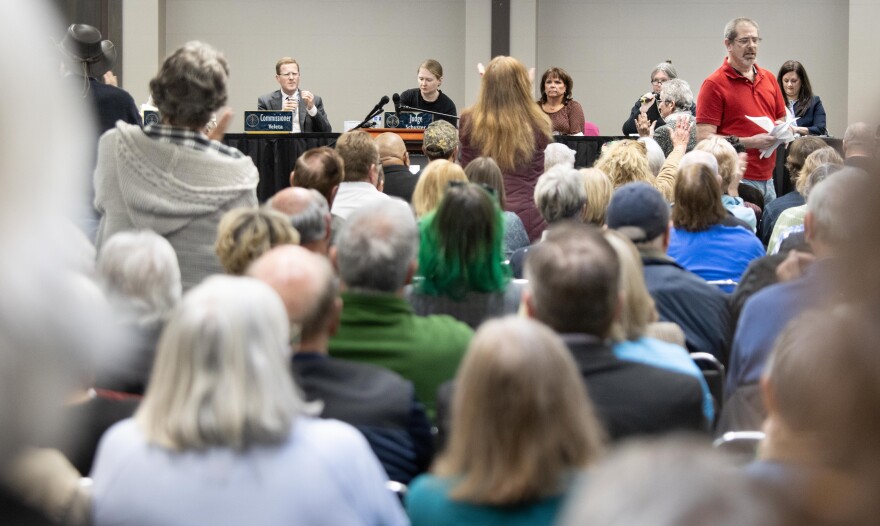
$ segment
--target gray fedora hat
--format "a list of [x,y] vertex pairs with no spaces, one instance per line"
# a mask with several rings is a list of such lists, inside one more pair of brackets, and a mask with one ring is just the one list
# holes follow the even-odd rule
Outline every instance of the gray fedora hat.
[[117,54],[115,47],[109,40],[103,40],[100,31],[93,26],[86,24],[71,24],[59,46],[63,53],[72,63],[71,71],[75,74],[86,75],[90,77],[100,77],[112,68],[116,60]]

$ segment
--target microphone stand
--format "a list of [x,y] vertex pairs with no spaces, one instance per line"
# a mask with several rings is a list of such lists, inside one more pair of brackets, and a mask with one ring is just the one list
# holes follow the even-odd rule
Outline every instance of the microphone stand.
[[439,112],[418,108],[412,107],[402,104],[401,104],[399,109],[403,110],[419,112],[426,113],[439,116],[450,118],[457,120],[460,118],[459,116],[447,114]]
[[383,107],[378,107],[371,111],[369,115],[360,123],[349,131],[352,131],[366,127],[369,128],[373,127],[373,123],[370,122],[374,117],[378,115],[383,111]]

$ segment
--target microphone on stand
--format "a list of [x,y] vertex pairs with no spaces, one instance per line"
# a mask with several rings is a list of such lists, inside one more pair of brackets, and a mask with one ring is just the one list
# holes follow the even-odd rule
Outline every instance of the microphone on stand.
[[399,120],[400,116],[400,96],[398,93],[394,93],[392,97],[392,99],[394,106],[394,111],[395,115]]
[[374,107],[363,121],[352,130],[358,129],[366,127],[372,127],[371,119],[380,113],[383,109],[384,105],[388,103],[390,99],[387,95],[383,95],[379,102]]

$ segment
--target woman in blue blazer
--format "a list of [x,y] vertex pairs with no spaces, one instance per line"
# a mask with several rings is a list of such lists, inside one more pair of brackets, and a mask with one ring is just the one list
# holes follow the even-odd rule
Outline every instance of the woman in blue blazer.
[[778,83],[785,96],[787,106],[797,119],[796,125],[792,127],[793,131],[803,135],[827,135],[826,120],[826,114],[820,98],[814,95],[804,66],[796,60],[788,60],[782,65],[777,76]]

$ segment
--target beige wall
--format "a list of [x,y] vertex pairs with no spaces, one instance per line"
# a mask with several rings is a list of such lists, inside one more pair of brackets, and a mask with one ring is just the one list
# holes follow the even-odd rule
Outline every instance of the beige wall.
[[543,0],[538,3],[538,71],[552,65],[561,66],[571,73],[575,82],[574,97],[583,105],[587,119],[597,123],[603,136],[620,134],[622,125],[637,98],[650,89],[649,75],[658,62],[671,58],[681,78],[689,82],[696,95],[704,78],[720,66],[726,53],[722,40],[723,27],[728,20],[742,15],[758,21],[763,39],[757,64],[775,73],[785,60],[796,59],[804,63],[816,94],[821,97],[827,112],[829,133],[842,136],[847,116],[848,39],[833,37],[847,35],[850,21],[847,0],[838,0],[710,1],[696,2],[685,0],[652,1],[638,0],[593,0],[589,1]]
[[[381,97],[415,86],[416,66],[428,56],[440,60],[446,72],[442,89],[456,102],[459,111],[474,102],[480,86],[474,65],[490,60],[491,0],[327,0],[319,3],[296,0],[141,0],[124,4],[126,87],[139,103],[146,101],[148,83],[165,53],[192,39],[207,40],[225,53],[231,65],[230,104],[238,114],[230,131],[241,131],[241,111],[255,108],[257,96],[276,89],[273,66],[278,57],[289,54],[301,61],[303,75],[302,86],[322,96],[334,130],[341,131],[343,120],[360,120]],[[616,135],[636,98],[649,89],[649,72],[657,62],[670,58],[696,93],[703,79],[720,65],[725,53],[721,35],[725,22],[736,16],[751,16],[759,22],[764,39],[757,63],[775,72],[783,61],[792,57],[805,63],[815,91],[822,99],[828,113],[830,133],[841,136],[847,122],[860,117],[875,100],[880,71],[876,64],[873,21],[880,18],[880,4],[875,0],[776,0],[770,3],[746,0],[668,0],[511,0],[511,53],[537,69],[538,77],[550,64],[564,67],[575,77],[575,96],[584,106],[588,119],[598,124],[603,134]]]

